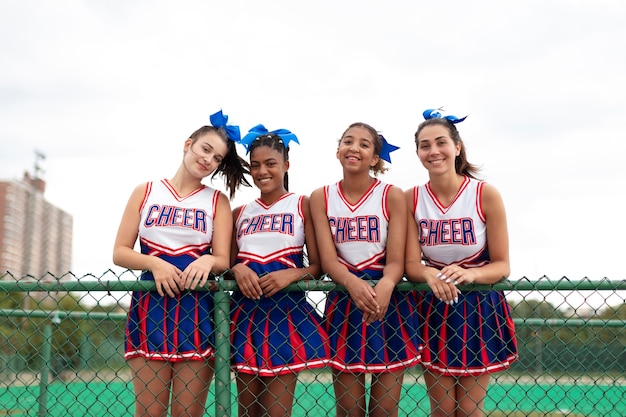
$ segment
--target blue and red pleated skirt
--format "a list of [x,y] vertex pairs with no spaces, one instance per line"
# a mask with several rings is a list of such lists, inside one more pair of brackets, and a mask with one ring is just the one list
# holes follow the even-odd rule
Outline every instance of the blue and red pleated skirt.
[[421,356],[420,321],[417,313],[415,293],[394,290],[384,319],[367,325],[363,321],[363,312],[358,309],[348,293],[341,291],[330,291],[326,303],[324,323],[329,339],[332,358],[329,365],[336,371],[354,373],[380,373],[402,370],[419,364]]
[[421,291],[417,293],[419,313],[424,320],[421,333],[424,344],[422,355],[422,366],[433,372],[447,376],[470,376],[501,371],[509,367],[518,357],[517,345],[514,325],[509,306],[502,291],[464,291],[459,295],[458,303],[449,306],[436,298],[431,291]]
[[268,377],[298,372],[304,369],[313,369],[326,366],[330,356],[328,337],[321,324],[321,317],[307,300],[305,292],[295,291],[291,292],[281,291],[272,296],[254,300],[244,297],[240,291],[234,291],[231,300],[231,339],[233,362],[233,367],[237,372]]

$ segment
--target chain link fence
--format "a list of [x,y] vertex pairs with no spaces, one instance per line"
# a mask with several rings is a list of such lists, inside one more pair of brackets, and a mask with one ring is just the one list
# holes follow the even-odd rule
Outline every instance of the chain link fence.
[[[124,358],[125,327],[131,290],[154,290],[153,282],[139,281],[131,270],[120,274],[110,271],[98,277],[50,276],[40,280],[16,278],[6,273],[0,279],[0,416],[132,416],[134,407],[133,374]],[[516,331],[519,357],[508,370],[492,374],[484,407],[486,416],[626,416],[626,280],[551,280],[545,277],[534,282],[525,278],[503,282],[492,286],[470,286],[466,291],[479,291],[494,288],[504,290],[512,310]],[[230,295],[236,287],[234,282],[219,279],[209,283],[203,291],[211,291],[214,297],[215,351],[214,375],[206,403],[205,416],[238,416],[236,381],[230,365]],[[336,403],[332,373],[327,366],[298,372],[292,416],[334,416]],[[419,365],[404,372],[399,415],[413,416],[430,415],[430,406],[422,370]],[[327,279],[320,281],[303,281],[288,287],[288,291],[305,292],[308,301],[322,317],[326,294],[339,288]],[[403,282],[397,287],[408,295],[429,289],[423,284]]]

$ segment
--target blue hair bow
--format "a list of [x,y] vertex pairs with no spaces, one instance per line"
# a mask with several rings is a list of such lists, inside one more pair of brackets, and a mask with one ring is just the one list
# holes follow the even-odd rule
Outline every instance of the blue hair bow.
[[423,116],[425,120],[436,118],[442,118],[447,120],[454,124],[459,123],[465,120],[467,116],[462,118],[458,118],[453,115],[449,115],[443,116],[441,112],[444,108],[442,107],[435,109],[428,109],[423,112]]
[[381,150],[379,154],[380,158],[390,163],[391,163],[390,153],[399,149],[401,149],[399,147],[391,144],[387,142],[383,135],[379,133],[379,137],[380,137],[382,142],[382,146]]
[[227,137],[234,142],[238,143],[241,140],[240,129],[238,126],[232,125],[227,125],[228,117],[222,113],[222,110],[219,111],[211,115],[210,118],[211,125],[216,128],[223,128],[226,133]]
[[280,129],[274,130],[270,132],[261,124],[259,124],[250,129],[248,133],[242,138],[240,142],[246,149],[248,152],[250,146],[255,139],[260,136],[271,133],[278,135],[283,140],[283,144],[286,148],[289,146],[289,142],[293,141],[299,144],[297,136],[288,130],[284,129]]

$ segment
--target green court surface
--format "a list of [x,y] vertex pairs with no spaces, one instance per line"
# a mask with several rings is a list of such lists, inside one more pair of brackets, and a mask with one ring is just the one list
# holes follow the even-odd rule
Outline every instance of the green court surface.
[[[613,385],[543,384],[495,384],[490,386],[485,405],[485,414],[489,416],[518,416],[621,417],[626,416],[626,386]],[[54,417],[78,416],[82,417],[125,416],[132,416],[133,402],[134,398],[131,384],[120,382],[65,383],[55,382],[49,385],[45,410],[47,416]],[[334,415],[334,398],[331,384],[314,383],[298,384],[293,416],[312,416],[329,417]],[[39,386],[17,387],[0,388],[0,416],[39,416],[42,408],[39,402]],[[405,385],[400,407],[400,415],[426,416],[429,405],[425,387],[419,384]],[[206,416],[214,415],[211,392],[208,402]],[[237,407],[233,396],[232,412],[235,416]]]

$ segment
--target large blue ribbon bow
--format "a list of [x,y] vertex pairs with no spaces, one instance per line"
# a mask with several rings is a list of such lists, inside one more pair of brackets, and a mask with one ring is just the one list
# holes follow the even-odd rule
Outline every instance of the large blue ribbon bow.
[[225,131],[228,138],[234,142],[238,143],[241,139],[240,129],[239,126],[227,124],[228,116],[224,115],[220,109],[219,111],[215,113],[210,116],[210,121],[212,126],[218,128],[223,128]]
[[401,149],[399,147],[391,144],[387,142],[383,135],[379,133],[379,137],[381,138],[382,142],[382,146],[381,150],[379,154],[380,158],[390,163],[391,163],[390,153],[399,149]]
[[271,131],[267,130],[264,125],[258,124],[249,130],[249,132],[241,139],[240,143],[249,151],[250,146],[257,137],[271,133],[278,135],[282,140],[283,144],[286,149],[291,141],[299,144],[297,136],[290,131],[286,129],[279,129]]
[[428,109],[423,112],[423,116],[425,120],[436,118],[442,118],[447,120],[454,124],[459,123],[465,120],[467,116],[460,118],[455,117],[457,116],[451,115],[442,115],[443,107],[435,109]]

